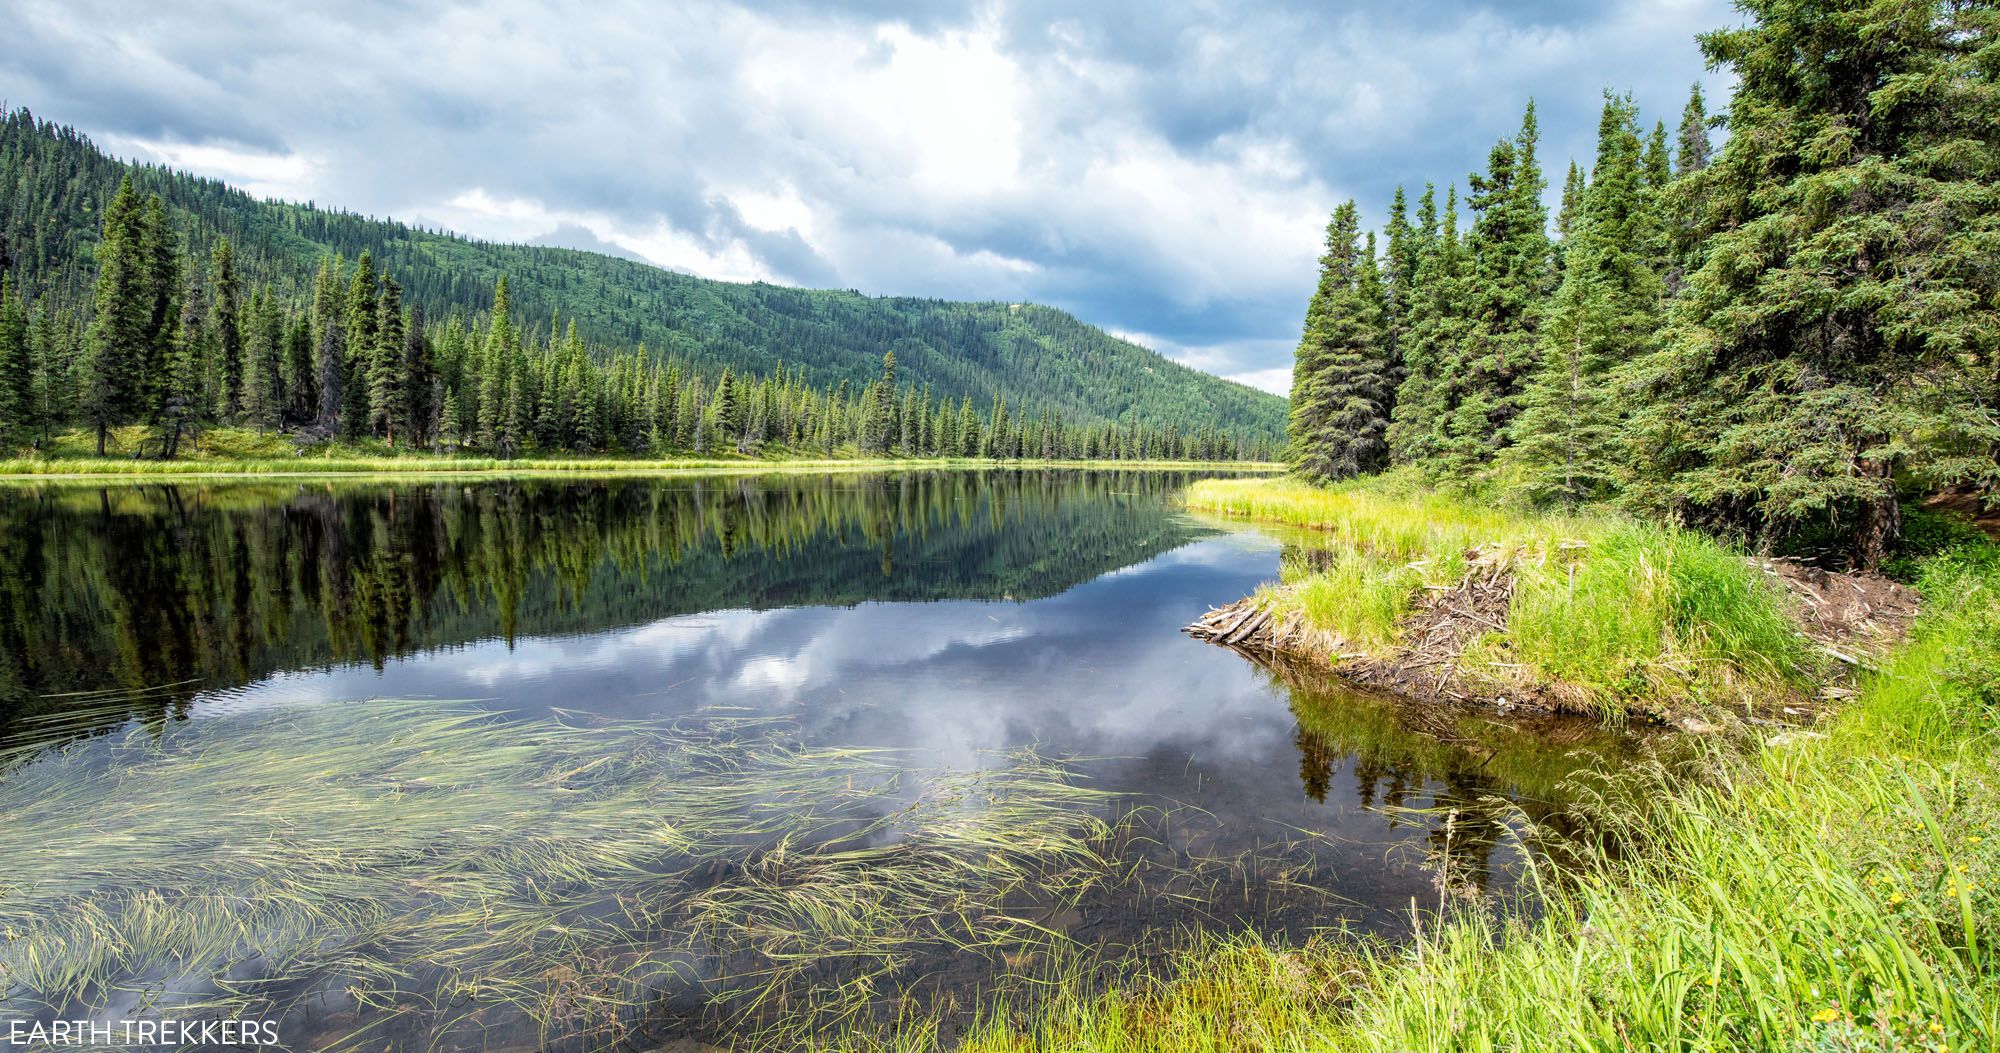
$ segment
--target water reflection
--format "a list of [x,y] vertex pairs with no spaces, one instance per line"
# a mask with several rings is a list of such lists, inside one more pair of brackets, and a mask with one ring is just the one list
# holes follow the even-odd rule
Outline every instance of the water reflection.
[[[1575,721],[1515,720],[1358,694],[1314,669],[1194,643],[1177,631],[1210,606],[1245,594],[1277,573],[1281,542],[1258,531],[1224,530],[1180,515],[1173,498],[1185,475],[1009,472],[682,481],[621,480],[367,486],[40,488],[0,496],[8,574],[0,586],[0,689],[17,722],[79,706],[76,693],[152,692],[118,713],[228,730],[292,710],[331,711],[361,698],[467,700],[531,729],[553,717],[595,725],[748,719],[782,723],[803,749],[856,751],[924,785],[932,772],[1007,774],[1024,749],[1057,760],[1094,792],[1062,804],[1107,836],[1106,875],[1060,903],[1016,902],[1031,931],[1056,934],[1095,955],[1144,959],[1180,932],[1251,929],[1294,939],[1332,928],[1399,936],[1416,910],[1460,900],[1492,909],[1523,909],[1529,825],[1565,831],[1578,780],[1633,744]],[[968,1007],[998,978],[1032,967],[1034,953],[1002,940],[971,954],[948,946],[897,952],[897,967],[870,981],[876,1011],[893,1014],[904,999]],[[748,1025],[707,1015],[707,989],[650,982],[673,1032],[716,1038]],[[198,783],[177,782],[177,807],[200,811]],[[745,874],[748,857],[715,859],[718,875]],[[651,937],[621,932],[621,943],[652,953]]]
[[79,692],[145,693],[151,705],[183,703],[200,691],[252,683],[278,671],[386,662],[434,647],[600,631],[691,611],[953,598],[1029,598],[1046,595],[1180,544],[1199,531],[1167,513],[1166,496],[1187,477],[1163,473],[933,473],[680,481],[614,480],[361,485],[319,482],[287,485],[195,484],[96,487],[56,484],[0,492],[0,731],[25,716],[73,705]]

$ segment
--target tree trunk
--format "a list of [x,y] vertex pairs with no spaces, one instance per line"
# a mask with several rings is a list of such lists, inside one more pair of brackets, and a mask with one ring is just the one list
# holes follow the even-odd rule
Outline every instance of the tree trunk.
[[1900,507],[1891,481],[1889,465],[1864,462],[1862,466],[1864,474],[1880,479],[1879,493],[1864,500],[1860,508],[1852,561],[1857,569],[1870,572],[1878,569],[1891,548],[1900,537]]
[[103,421],[98,421],[96,429],[96,455],[101,458],[105,456],[106,450],[107,428]]

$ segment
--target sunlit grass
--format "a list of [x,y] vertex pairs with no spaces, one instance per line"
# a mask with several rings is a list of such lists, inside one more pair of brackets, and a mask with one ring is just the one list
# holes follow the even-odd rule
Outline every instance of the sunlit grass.
[[1493,677],[1555,683],[1586,706],[1615,718],[1634,706],[1661,709],[1690,703],[1741,706],[1796,696],[1812,686],[1821,666],[1784,613],[1784,598],[1730,548],[1704,535],[1597,515],[1542,515],[1411,488],[1403,480],[1373,480],[1322,489],[1290,479],[1217,479],[1197,481],[1186,493],[1189,508],[1314,530],[1331,550],[1320,569],[1291,575],[1265,601],[1312,628],[1378,653],[1397,641],[1396,627],[1423,588],[1447,588],[1464,578],[1471,556],[1506,564],[1515,588],[1504,631],[1466,654],[1468,671]]
[[1312,637],[1318,649],[1339,653],[1380,653],[1395,642],[1398,624],[1409,611],[1414,594],[1424,581],[1420,572],[1356,548],[1341,548],[1328,553],[1323,566],[1287,569],[1285,585],[1264,590],[1264,602],[1287,622]]

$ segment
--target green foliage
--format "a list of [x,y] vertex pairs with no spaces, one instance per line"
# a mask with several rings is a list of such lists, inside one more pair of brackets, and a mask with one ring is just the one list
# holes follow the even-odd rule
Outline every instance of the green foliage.
[[1698,203],[1699,267],[1689,274],[1662,350],[1646,362],[1635,442],[1640,471],[1632,502],[1775,543],[1787,535],[1833,521],[1861,566],[1879,564],[1896,536],[1897,480],[1904,475],[1924,485],[2000,483],[2000,423],[1994,416],[2000,337],[2000,273],[1990,265],[2000,250],[2000,100],[1995,11],[1989,6],[1889,0],[1862,6],[1761,0],[1745,5],[1754,23],[1701,38],[1710,61],[1733,70],[1741,81],[1727,117],[1731,137],[1713,164],[1688,174],[1676,192]]
[[[1707,100],[1695,84],[1673,135],[1660,119],[1645,134],[1629,96],[1606,103],[1593,172],[1570,165],[1552,246],[1546,236],[1533,104],[1517,136],[1495,144],[1467,199],[1476,219],[1461,240],[1452,194],[1440,219],[1428,189],[1411,225],[1399,190],[1388,220],[1390,255],[1385,308],[1399,383],[1387,437],[1391,463],[1417,465],[1434,481],[1470,488],[1496,481],[1535,500],[1574,504],[1616,498],[1637,510],[1726,533],[1765,551],[1805,551],[1874,568],[1893,550],[1900,499],[1956,486],[2000,503],[2000,308],[2000,68],[2000,16],[1991,5],[1905,0],[1829,4],[1808,0],[1751,0],[1751,24],[1700,38],[1710,63],[1737,76],[1725,147],[1713,149]],[[1294,392],[1317,398],[1325,364],[1306,356]],[[1309,338],[1321,312],[1308,310]]]
[[1339,479],[1377,470],[1387,461],[1385,436],[1390,410],[1392,365],[1383,315],[1387,301],[1377,268],[1372,234],[1365,254],[1359,250],[1357,209],[1351,200],[1338,207],[1328,225],[1319,286],[1308,308],[1304,335],[1296,353],[1288,435],[1288,460],[1304,477],[1321,480]]
[[1474,479],[1507,442],[1509,426],[1521,409],[1524,385],[1538,362],[1538,331],[1553,277],[1553,258],[1541,196],[1545,183],[1536,155],[1539,131],[1532,102],[1514,139],[1499,141],[1490,152],[1486,174],[1472,176],[1468,203],[1476,218],[1466,244],[1472,267],[1457,298],[1445,308],[1462,313],[1462,333],[1438,372],[1443,389],[1439,432],[1441,468],[1455,478]]
[[1469,666],[1555,686],[1569,701],[1616,718],[1691,704],[1738,706],[1800,697],[1818,682],[1824,669],[1785,613],[1784,600],[1738,553],[1700,534],[1598,516],[1534,515],[1495,506],[1491,500],[1402,492],[1371,478],[1328,489],[1272,480],[1202,480],[1188,490],[1189,507],[1311,528],[1332,551],[1310,573],[1294,573],[1264,601],[1339,639],[1314,641],[1325,651],[1374,650],[1394,641],[1416,589],[1457,585],[1466,572],[1468,551],[1504,561],[1514,593],[1505,622]]
[[1600,122],[1597,157],[1586,189],[1579,182],[1569,236],[1565,241],[1563,277],[1541,329],[1541,364],[1522,401],[1523,410],[1511,429],[1513,444],[1501,458],[1512,470],[1510,482],[1534,501],[1558,500],[1569,506],[1610,496],[1621,481],[1626,398],[1613,381],[1618,370],[1652,349],[1659,318],[1660,280],[1646,250],[1656,244],[1658,225],[1642,159],[1634,105],[1629,98],[1607,97]]

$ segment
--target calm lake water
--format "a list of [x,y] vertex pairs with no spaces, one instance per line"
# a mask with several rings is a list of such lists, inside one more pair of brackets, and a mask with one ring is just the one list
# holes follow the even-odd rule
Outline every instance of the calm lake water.
[[[632,1047],[777,1035],[808,999],[839,990],[844,1026],[919,1006],[958,1026],[1011,976],[1115,960],[1140,968],[1192,934],[1250,931],[1294,942],[1336,930],[1396,937],[1442,903],[1528,910],[1526,822],[1562,827],[1574,775],[1632,747],[1593,726],[1401,704],[1187,639],[1179,627],[1272,579],[1309,539],[1188,516],[1174,499],[1189,475],[1103,471],[804,475],[762,478],[45,485],[0,490],[0,734],[18,745],[0,785],[0,844],[30,877],[0,880],[0,918],[11,931],[0,1020],[233,1015],[202,1000],[278,973],[256,996],[296,1048],[586,1048],[621,1037]],[[444,915],[426,875],[447,865],[513,884],[479,893],[488,920],[530,902],[558,929],[613,933],[618,982],[592,988],[580,943],[528,962],[483,948],[454,967],[451,992],[428,969],[440,951],[357,937],[359,922],[258,921],[196,957],[101,962],[68,974],[27,970],[22,961],[77,952],[75,932],[45,919],[88,903],[121,925],[198,885],[226,905],[202,918],[253,917],[256,896],[315,867],[258,873],[244,836],[293,851],[311,844],[350,885],[324,894],[378,909],[383,887],[412,888],[399,926]],[[394,776],[395,808],[434,795],[464,826],[399,811],[394,823],[361,829],[379,794],[321,816],[315,780],[339,780],[437,731],[437,714],[497,714],[498,729],[649,729],[644,749],[617,739],[617,765],[587,757],[550,777],[580,803],[535,796],[535,820],[503,801],[475,822],[513,768]],[[661,806],[660,849],[577,834],[631,820],[603,802],[671,798],[674,778],[759,787],[741,825],[692,848],[668,835],[720,819],[696,802]],[[558,828],[580,864],[464,863],[450,847],[511,845]],[[363,1006],[341,993],[376,965],[422,953],[389,996]],[[882,893],[877,921],[827,920],[803,874],[829,884],[824,898]],[[482,989],[531,987],[538,1009],[481,1010]],[[251,761],[290,749],[296,774],[243,780]],[[1079,830],[1087,856],[1014,831]],[[395,858],[348,862],[405,832],[420,842]],[[150,822],[171,835],[141,846],[102,845]],[[771,937],[780,893],[799,939]],[[899,928],[894,938],[856,935],[826,936],[841,925]],[[700,918],[704,941],[653,954]],[[971,851],[983,861],[960,877],[936,861]],[[364,747],[352,762],[311,744],[345,739]],[[819,851],[810,871],[759,876]],[[611,856],[641,862],[612,874],[590,869]],[[633,900],[675,904],[635,921]],[[616,986],[615,1006],[579,1009]]]

